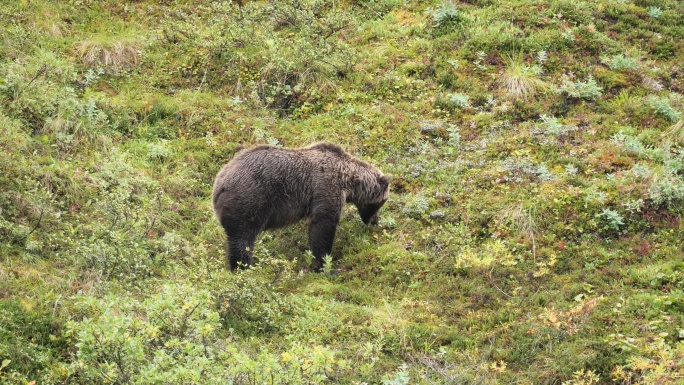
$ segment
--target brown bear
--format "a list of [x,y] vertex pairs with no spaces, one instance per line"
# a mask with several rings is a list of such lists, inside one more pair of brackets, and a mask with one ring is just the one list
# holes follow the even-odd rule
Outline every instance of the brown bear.
[[377,224],[379,210],[388,198],[392,174],[384,174],[374,166],[350,155],[337,145],[328,143],[319,143],[303,148],[286,148],[263,145],[243,150],[221,169],[215,180],[212,199],[215,214],[227,234],[227,259],[231,270],[236,269],[240,263],[245,266],[251,265],[253,248],[258,234],[264,230],[282,227],[310,216],[309,235],[310,248],[315,258],[315,269],[321,269],[323,262],[323,257],[331,253],[336,230],[345,203],[352,203],[357,207],[362,220],[366,225]]

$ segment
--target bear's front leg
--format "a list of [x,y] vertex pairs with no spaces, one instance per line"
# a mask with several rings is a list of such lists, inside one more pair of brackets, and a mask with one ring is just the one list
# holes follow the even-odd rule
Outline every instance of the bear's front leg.
[[331,254],[332,248],[337,226],[339,222],[340,216],[339,209],[336,213],[328,212],[314,213],[311,220],[309,230],[309,237],[310,247],[315,259],[314,269],[318,271],[323,267],[323,258],[327,255]]

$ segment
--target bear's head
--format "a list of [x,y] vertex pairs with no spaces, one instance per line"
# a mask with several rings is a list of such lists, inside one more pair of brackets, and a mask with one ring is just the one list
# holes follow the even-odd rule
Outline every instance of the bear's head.
[[392,179],[392,174],[384,174],[380,173],[375,179],[374,184],[370,190],[368,195],[364,201],[356,204],[362,221],[367,225],[376,225],[378,222],[378,217],[379,210],[387,200],[389,196],[389,185]]

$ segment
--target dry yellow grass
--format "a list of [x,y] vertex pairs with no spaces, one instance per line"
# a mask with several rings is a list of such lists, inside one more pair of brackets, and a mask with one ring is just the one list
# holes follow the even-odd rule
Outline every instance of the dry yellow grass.
[[132,41],[118,40],[108,43],[104,43],[92,40],[87,40],[77,44],[76,48],[78,56],[82,63],[90,67],[102,67],[106,72],[117,73],[123,70],[134,67],[138,64],[140,56],[140,49],[138,44]]
[[514,231],[523,234],[528,237],[532,244],[532,252],[535,264],[536,264],[536,251],[535,232],[537,231],[537,227],[531,208],[525,208],[522,202],[516,202],[506,207],[500,211],[497,216],[497,224],[500,226],[509,226]]
[[683,118],[673,125],[662,134],[664,138],[675,143],[680,144],[684,144],[684,118]]

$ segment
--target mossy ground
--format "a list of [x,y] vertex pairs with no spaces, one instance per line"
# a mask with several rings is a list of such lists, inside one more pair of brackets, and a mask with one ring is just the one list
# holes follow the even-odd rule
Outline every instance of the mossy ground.
[[[510,0],[439,2],[302,0],[278,2],[213,2],[19,1],[0,5],[0,361],[0,383],[187,383],[590,384],[655,384],[684,382],[684,224],[684,146],[682,124],[684,81],[684,3],[673,0],[538,1]],[[332,253],[335,275],[310,272],[305,222],[261,236],[256,247],[257,268],[232,274],[225,269],[223,232],[213,215],[209,196],[215,174],[239,149],[262,143],[299,147],[323,140],[334,142],[396,177],[378,228],[365,228],[352,207],[345,209]]]

